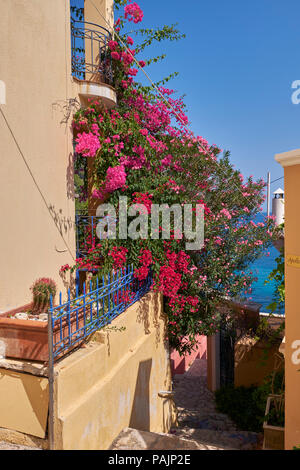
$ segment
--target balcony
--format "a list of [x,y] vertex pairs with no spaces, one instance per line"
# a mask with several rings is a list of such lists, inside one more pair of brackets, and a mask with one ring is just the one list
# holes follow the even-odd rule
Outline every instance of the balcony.
[[[88,215],[88,213],[84,211],[80,211],[75,214],[76,236],[76,258],[82,258],[86,257],[90,249],[94,249],[98,243],[102,240],[106,239],[110,232],[114,233],[116,228],[116,224],[117,220],[109,215],[105,216],[94,216]],[[103,226],[97,225],[102,222]]]
[[112,37],[111,33],[105,28],[93,23],[71,20],[71,44],[72,66],[72,74],[79,87],[79,93],[80,97],[83,102],[89,99],[101,99],[108,108],[113,107],[116,103],[116,94],[113,86],[114,81],[111,56],[108,44]]

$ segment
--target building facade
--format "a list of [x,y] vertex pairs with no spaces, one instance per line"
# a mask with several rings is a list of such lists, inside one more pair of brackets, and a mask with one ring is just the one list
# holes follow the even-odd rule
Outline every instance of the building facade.
[[[42,1],[38,0],[12,0],[0,3],[0,50],[1,60],[0,67],[1,101],[0,132],[0,183],[1,187],[0,210],[1,216],[0,255],[1,259],[0,276],[0,312],[26,304],[31,300],[30,287],[37,278],[48,277],[54,279],[60,291],[67,287],[58,270],[65,264],[73,265],[76,258],[75,239],[75,206],[73,156],[72,115],[79,103],[83,104],[90,97],[100,97],[107,106],[113,106],[116,102],[114,89],[100,77],[88,72],[86,64],[83,65],[83,73],[79,76],[74,65],[76,42],[71,26],[70,0],[60,0]],[[108,32],[113,23],[113,0],[91,2],[87,0],[84,5],[84,19],[89,25],[82,23],[76,25],[77,30],[102,30],[102,40],[108,41]],[[85,40],[85,63],[92,65],[97,62],[97,41],[91,41],[91,34]]]

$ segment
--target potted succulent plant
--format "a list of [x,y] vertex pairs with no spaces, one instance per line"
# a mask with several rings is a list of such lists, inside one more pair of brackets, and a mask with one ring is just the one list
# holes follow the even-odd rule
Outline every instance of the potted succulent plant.
[[56,286],[55,282],[51,279],[47,278],[41,278],[34,282],[31,288],[33,296],[33,301],[31,313],[34,314],[47,313],[48,309],[50,305],[50,296],[55,299],[56,290]]
[[48,361],[48,355],[47,312],[49,307],[50,295],[54,298],[56,293],[56,284],[52,279],[46,278],[41,278],[34,282],[31,288],[33,299],[31,303],[22,306],[6,312],[0,315],[0,341],[2,345],[3,356],[13,358],[37,361]]

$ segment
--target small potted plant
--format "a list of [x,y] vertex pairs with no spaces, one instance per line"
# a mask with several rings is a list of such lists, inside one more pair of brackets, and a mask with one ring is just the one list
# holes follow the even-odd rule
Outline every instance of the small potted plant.
[[31,303],[27,304],[4,313],[0,314],[0,336],[3,346],[3,358],[13,358],[36,361],[48,361],[48,342],[47,321],[48,317],[47,312],[50,302],[50,295],[55,296],[56,292],[56,284],[52,279],[46,278],[40,278],[32,285],[31,289],[33,298]]
[[46,313],[50,305],[50,296],[55,297],[56,291],[56,284],[52,279],[48,278],[41,278],[35,281],[31,289],[33,296],[33,301],[31,313],[36,315],[37,314]]

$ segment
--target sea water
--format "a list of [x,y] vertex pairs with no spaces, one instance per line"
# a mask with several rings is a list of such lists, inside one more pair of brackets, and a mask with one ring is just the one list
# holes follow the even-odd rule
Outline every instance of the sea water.
[[[257,281],[254,281],[252,285],[252,293],[248,295],[254,301],[258,303],[262,304],[261,311],[266,313],[270,312],[268,305],[274,301],[274,293],[275,285],[274,281],[268,282],[266,285],[265,282],[269,275],[276,266],[276,262],[275,259],[279,256],[279,252],[276,248],[272,246],[267,250],[266,254],[254,262],[250,267],[250,270],[252,270],[254,275],[257,279]],[[269,256],[266,255],[269,253]]]
[[[268,305],[274,301],[275,282],[273,281],[266,283],[265,282],[272,271],[277,266],[276,259],[280,254],[278,250],[273,246],[266,249],[266,250],[264,255],[253,263],[249,268],[257,279],[252,285],[252,293],[248,296],[254,301],[258,303],[262,304],[261,310],[259,311],[269,313]],[[267,213],[261,213],[257,215],[255,222],[259,222],[264,221]]]

